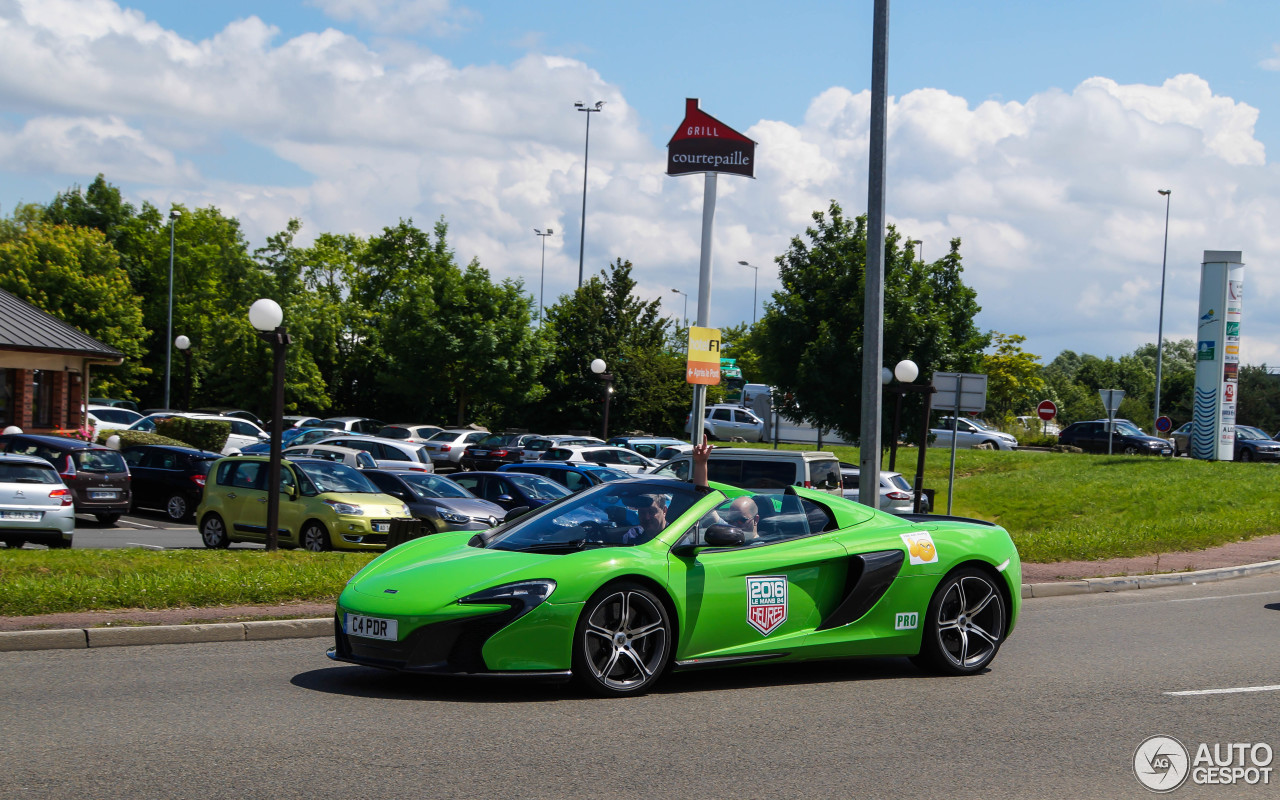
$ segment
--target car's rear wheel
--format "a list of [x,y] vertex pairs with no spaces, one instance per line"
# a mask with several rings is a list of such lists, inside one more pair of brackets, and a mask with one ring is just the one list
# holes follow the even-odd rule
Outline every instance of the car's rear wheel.
[[100,524],[108,526],[112,526],[118,521],[121,516],[121,513],[106,513],[104,514],[96,514],[94,515]]
[[168,517],[171,521],[178,522],[186,521],[189,517],[191,512],[187,499],[182,493],[176,493],[168,499],[165,510]]
[[26,544],[25,539],[17,538],[11,538],[6,540],[6,546],[11,549],[20,549]]
[[230,542],[225,525],[220,516],[214,513],[210,513],[205,517],[200,526],[201,539],[205,547],[211,549],[223,549],[228,547]]
[[302,545],[306,550],[314,552],[322,552],[332,550],[332,543],[327,529],[321,524],[317,522],[309,522],[304,527],[301,534]]
[[604,587],[586,603],[578,622],[574,643],[573,675],[589,690],[601,696],[623,696],[643,694],[656,682],[667,668],[674,646],[671,621],[665,605],[653,592],[638,583],[622,582]]
[[936,672],[953,675],[970,675],[983,670],[995,656],[1002,642],[1007,624],[1006,602],[1000,588],[989,574],[974,568],[964,568],[949,575],[937,588],[927,610],[921,652],[915,660],[918,665]]

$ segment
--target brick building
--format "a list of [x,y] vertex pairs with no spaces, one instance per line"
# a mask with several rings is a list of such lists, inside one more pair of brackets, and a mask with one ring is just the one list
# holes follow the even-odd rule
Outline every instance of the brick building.
[[50,432],[61,429],[78,429],[84,422],[83,410],[88,400],[88,389],[91,365],[120,365],[123,361],[123,354],[7,292],[0,290],[0,429],[15,424],[26,432]]

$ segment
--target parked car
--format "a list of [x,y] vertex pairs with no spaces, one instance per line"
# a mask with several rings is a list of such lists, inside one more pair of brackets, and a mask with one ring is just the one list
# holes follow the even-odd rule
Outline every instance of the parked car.
[[1169,437],[1173,445],[1175,457],[1190,454],[1190,440],[1194,423],[1189,421],[1170,433]]
[[466,530],[486,530],[501,524],[507,511],[495,503],[481,499],[448,478],[432,474],[389,470],[368,470],[363,473],[383,492],[404,502],[416,518],[430,522],[435,532]]
[[653,460],[657,461],[660,465],[680,455],[691,453],[694,445],[686,443],[664,446],[656,455]]
[[0,451],[43,458],[54,466],[73,496],[75,513],[93,514],[103,525],[112,525],[130,508],[132,500],[130,477],[127,465],[119,452],[106,447],[70,438],[29,434],[0,435]]
[[[741,406],[726,404],[706,405],[703,431],[710,440],[728,440],[737,437],[749,442],[763,441],[765,437],[765,422],[751,410]],[[692,434],[691,425],[687,417],[684,429],[686,433]]]
[[[899,472],[880,471],[880,500],[879,509],[894,514],[907,514],[914,513],[914,493],[912,484]],[[843,497],[858,503],[860,496],[860,466],[840,461]],[[930,509],[927,496],[921,496],[921,513],[928,513]]]
[[88,422],[99,431],[123,429],[128,427],[143,417],[140,413],[124,408],[89,404],[86,410]]
[[304,427],[308,421],[320,421],[317,417],[301,415],[288,415],[282,417],[282,426],[285,431],[289,430],[293,428]]
[[527,442],[540,437],[535,434],[504,434],[489,434],[465,448],[459,462],[460,468],[464,470],[493,470],[505,464],[518,463],[523,462],[523,447]]
[[1039,433],[1045,435],[1058,435],[1061,430],[1060,426],[1051,421],[1045,421],[1036,416],[1018,416],[1015,421],[1023,428],[1029,432],[1034,433]]
[[467,446],[476,442],[489,435],[489,431],[477,431],[469,429],[448,429],[440,432],[431,437],[423,446],[429,455],[431,461],[437,468],[458,469],[464,451]]
[[367,451],[380,463],[398,462],[401,468],[407,468],[428,472],[434,472],[434,467],[429,454],[424,446],[413,442],[370,436],[353,436],[349,434],[338,434],[320,440],[317,444],[343,447]]
[[378,468],[379,464],[368,451],[332,445],[304,445],[282,449],[282,457],[295,461],[301,458],[311,458],[345,464],[360,470]]
[[127,400],[97,397],[92,397],[88,399],[88,403],[96,405],[128,409],[136,413],[140,410],[135,402]]
[[68,548],[72,546],[75,524],[73,495],[51,463],[42,457],[0,453],[0,539],[10,548],[20,548],[27,542],[43,544],[50,548]]
[[156,424],[159,420],[180,416],[193,419],[225,422],[230,425],[230,432],[221,452],[225,455],[240,454],[245,448],[264,442],[269,444],[271,436],[255,424],[242,418],[205,414],[178,412],[159,412],[143,418],[131,425],[129,429],[152,433],[156,431]]
[[1260,429],[1252,426],[1239,425],[1235,426],[1234,460],[1245,462],[1254,461],[1280,461],[1280,441],[1275,440]]
[[336,429],[373,435],[388,425],[385,422],[371,418],[359,417],[341,416],[323,419],[321,423],[330,423],[327,427],[332,427]]
[[1015,436],[999,431],[978,420],[965,418],[956,419],[950,416],[942,416],[938,425],[930,429],[930,433],[935,437],[930,446],[951,448],[953,434],[958,448],[974,448],[984,444],[995,450],[1016,450],[1018,446]]
[[628,473],[615,469],[592,464],[537,461],[526,463],[507,465],[498,468],[498,472],[516,472],[536,475],[550,479],[565,487],[573,494],[600,484],[631,477]]
[[545,452],[558,446],[604,444],[604,441],[596,437],[576,435],[553,435],[549,436],[543,435],[530,440],[522,447],[522,458],[525,462],[539,460],[544,456]]
[[[281,462],[278,542],[285,547],[301,547],[313,551],[340,549],[368,551],[385,549],[392,519],[412,517],[406,504],[382,492],[356,469],[334,462],[310,459]],[[259,456],[232,456],[216,461],[197,513],[201,538],[207,549],[226,548],[231,542],[264,542],[266,538],[267,499],[269,459]]]
[[[338,435],[349,437],[367,435],[348,432],[343,433],[329,428],[303,427],[295,427],[282,430],[282,446],[287,447],[313,444]],[[270,440],[241,448],[241,454],[270,454]]]
[[424,443],[437,433],[442,432],[443,428],[432,425],[401,423],[386,426],[378,430],[375,435],[380,437]]
[[200,502],[208,474],[213,462],[221,458],[222,454],[185,447],[158,445],[138,445],[124,448],[121,453],[130,470],[134,508],[162,509],[171,521],[184,522],[194,518],[194,512]]
[[[712,449],[708,459],[708,480],[755,491],[781,493],[791,486],[816,489],[838,495],[842,494],[840,463],[837,457],[829,451],[800,451],[718,447]],[[692,475],[692,454],[679,456],[653,470],[653,476],[689,481]]]
[[539,461],[561,461],[573,463],[590,463],[613,468],[625,472],[635,474],[647,472],[659,463],[626,448],[603,445],[576,445],[574,446],[559,446],[547,451]]
[[519,507],[536,508],[573,493],[565,487],[547,478],[535,475],[508,471],[504,472],[464,472],[453,475],[449,478],[476,496],[496,504],[508,511]]
[[252,423],[259,428],[265,431],[267,427],[262,420],[250,411],[239,409],[220,407],[211,408],[193,409],[192,414],[206,414],[214,416],[234,417],[248,421]]
[[666,447],[681,445],[693,447],[686,442],[670,437],[648,437],[625,436],[609,438],[607,444],[613,446],[624,447],[632,450],[652,460],[657,460],[660,452]]
[[1115,427],[1108,433],[1108,420],[1079,421],[1067,426],[1058,437],[1060,444],[1079,447],[1086,452],[1107,453],[1109,439],[1111,453],[1132,455],[1139,454],[1173,456],[1173,446],[1169,441],[1148,435],[1126,420],[1117,420],[1112,423]]

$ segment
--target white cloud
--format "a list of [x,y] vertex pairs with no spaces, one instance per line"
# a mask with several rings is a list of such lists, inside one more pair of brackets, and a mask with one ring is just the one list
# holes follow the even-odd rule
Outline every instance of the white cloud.
[[340,21],[352,21],[381,32],[413,32],[425,30],[437,35],[453,33],[478,17],[468,9],[455,7],[451,0],[308,0],[309,4],[320,9],[329,16]]
[[[508,65],[461,66],[403,41],[375,47],[335,28],[282,40],[278,30],[253,17],[232,23],[210,40],[190,41],[106,0],[0,0],[0,106],[18,110],[24,121],[0,130],[0,172],[59,174],[83,183],[99,172],[153,203],[213,204],[240,218],[255,244],[296,216],[304,219],[304,237],[324,231],[370,234],[409,216],[425,228],[443,216],[460,260],[478,259],[498,277],[522,277],[536,291],[542,248],[532,228],[555,228],[546,245],[547,303],[577,282],[584,120],[571,101],[606,99],[606,109],[592,119],[585,272],[591,276],[616,257],[633,260],[641,289],[679,313],[673,287],[696,293],[704,181],[663,176],[665,155],[645,132],[665,123],[640,119],[619,88],[579,59],[533,54]],[[1268,310],[1280,295],[1280,279],[1263,267],[1280,258],[1278,177],[1253,133],[1258,110],[1218,94],[1197,75],[1178,75],[1157,86],[1125,85],[1097,76],[1068,91],[1046,90],[1021,103],[971,102],[937,89],[918,89],[890,102],[889,218],[936,260],[960,236],[968,283],[978,288],[982,327],[1028,335],[1028,349],[1050,358],[1063,348],[1101,354],[1127,352],[1155,337],[1165,207],[1155,189],[1173,188],[1165,335],[1194,338],[1200,255],[1206,249],[1242,249],[1247,260],[1249,359],[1280,363],[1280,322]],[[758,265],[761,299],[776,287],[776,258],[834,198],[852,215],[865,209],[869,94],[835,86],[814,97],[802,122],[763,120],[742,128],[759,143],[757,180],[723,176],[717,183],[713,324],[750,320],[753,275],[739,260]],[[205,156],[227,137],[246,141],[309,176],[289,186],[226,176]],[[371,25],[411,12],[433,21],[457,19],[453,5],[316,0],[330,15]]]

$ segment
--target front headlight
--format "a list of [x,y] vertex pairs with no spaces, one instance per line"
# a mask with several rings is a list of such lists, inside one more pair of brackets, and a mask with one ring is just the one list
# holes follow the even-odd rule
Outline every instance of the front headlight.
[[478,592],[459,599],[458,604],[509,605],[516,613],[511,621],[524,615],[546,600],[556,588],[556,581],[548,579],[538,579],[502,585]]
[[469,517],[451,512],[441,511],[440,514],[440,518],[449,523],[460,524],[469,522]]
[[333,508],[337,514],[359,516],[364,514],[363,509],[359,506],[332,500],[324,500],[323,502]]
[[406,504],[402,504],[400,511],[401,516],[406,517],[412,516],[411,510]]

